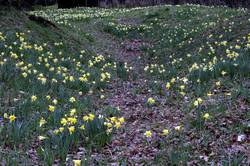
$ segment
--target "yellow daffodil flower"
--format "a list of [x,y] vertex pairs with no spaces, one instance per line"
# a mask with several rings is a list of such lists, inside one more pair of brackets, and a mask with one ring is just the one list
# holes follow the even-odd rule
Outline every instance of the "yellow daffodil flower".
[[143,134],[148,138],[151,138],[152,136],[152,132],[151,131],[147,131]]
[[16,116],[14,115],[10,115],[9,117],[9,121],[12,122],[16,120]]

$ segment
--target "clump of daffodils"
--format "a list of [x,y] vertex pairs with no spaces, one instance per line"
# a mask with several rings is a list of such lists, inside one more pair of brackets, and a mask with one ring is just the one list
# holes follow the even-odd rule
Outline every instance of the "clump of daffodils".
[[203,100],[201,98],[197,98],[194,102],[193,104],[196,108],[197,107],[203,103]]

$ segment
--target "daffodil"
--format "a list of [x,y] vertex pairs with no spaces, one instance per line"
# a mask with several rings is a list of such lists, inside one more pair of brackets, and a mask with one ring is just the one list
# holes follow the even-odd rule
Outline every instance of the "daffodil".
[[42,117],[39,122],[39,126],[42,127],[45,123],[46,125],[46,120]]
[[57,135],[60,131],[57,129],[56,129],[52,132]]
[[58,104],[58,100],[57,99],[53,99],[53,101],[52,101],[54,105],[57,105]]
[[205,113],[203,117],[203,118],[207,120],[207,118],[208,120],[210,116],[209,113]]
[[28,74],[25,72],[23,72],[22,75],[25,79],[26,78]]
[[107,122],[103,122],[105,123],[103,124],[109,128],[113,127],[112,126],[112,123]]
[[71,124],[76,124],[77,123],[77,119],[74,117],[68,117],[67,121]]
[[9,121],[12,122],[16,120],[16,116],[14,115],[10,115],[9,117]]
[[193,106],[197,106],[196,107],[203,103],[203,100],[200,98],[199,98],[195,100],[193,104],[195,105]]
[[65,131],[64,130],[64,127],[60,127],[59,130],[61,132]]
[[90,113],[89,115],[89,119],[90,121],[94,120],[95,116],[94,114]]
[[199,103],[196,99],[193,104],[195,104],[193,105],[197,107],[199,104]]
[[89,119],[89,118],[86,114],[84,117],[83,115],[83,120],[86,121],[90,120]]
[[8,119],[8,114],[6,113],[5,112],[3,117],[6,119]]
[[71,109],[70,112],[70,116],[72,116],[76,114],[76,109]]
[[114,122],[112,123],[116,122],[116,117],[112,117],[110,118],[111,122]]
[[121,123],[120,122],[116,122],[115,125],[115,126],[118,130],[121,126]]
[[149,130],[144,133],[144,134],[147,138],[151,138],[152,136],[152,132]]
[[81,131],[82,130],[85,130],[85,125],[84,124],[80,126]]
[[176,131],[180,131],[182,127],[183,126],[177,126],[174,128]]
[[75,129],[75,127],[73,126],[72,126],[68,127],[68,129],[70,134],[74,133]]
[[31,95],[31,101],[34,102],[37,100],[37,96],[33,95],[32,97]]
[[56,107],[51,105],[50,104],[48,109],[50,112],[54,112]]
[[174,78],[172,78],[170,82],[173,84],[174,82],[175,84],[176,79]]
[[204,101],[200,98],[197,99],[197,100],[199,103],[200,104]]
[[119,118],[120,123],[124,123],[125,121],[123,117]]
[[76,102],[76,99],[73,97],[72,97],[68,100],[72,103]]
[[42,141],[48,138],[44,136],[38,136],[38,140]]
[[217,87],[220,87],[221,86],[221,82],[219,81],[218,81],[215,83]]
[[81,166],[81,160],[73,160],[74,166]]
[[67,125],[67,119],[66,118],[62,118],[60,122],[63,126]]
[[208,91],[207,96],[212,96],[213,95],[210,91],[209,93]]
[[168,81],[165,86],[167,90],[169,90],[171,86],[171,85]]
[[154,100],[151,96],[149,99],[148,97],[147,103],[151,105],[155,104],[155,98]]
[[223,71],[221,73],[223,76],[227,74],[227,72]]
[[182,90],[186,89],[185,88],[185,85],[181,85],[180,88]]
[[162,132],[162,136],[163,135],[165,136],[169,134],[169,130],[168,129],[164,129]]

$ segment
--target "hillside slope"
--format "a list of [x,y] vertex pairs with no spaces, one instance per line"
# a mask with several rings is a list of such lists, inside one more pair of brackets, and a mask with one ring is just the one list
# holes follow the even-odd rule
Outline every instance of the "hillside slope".
[[[0,84],[0,118],[1,129],[0,160],[7,165],[14,160],[24,165],[32,165],[36,163],[47,165],[63,163],[71,164],[81,159],[83,165],[133,165],[137,164],[158,165],[249,165],[250,115],[250,12],[244,9],[231,9],[223,7],[208,7],[192,5],[174,6],[165,6],[125,9],[82,8],[59,10],[52,7],[26,13],[1,11],[0,36]],[[45,18],[51,24],[43,24],[29,20],[28,15]]]

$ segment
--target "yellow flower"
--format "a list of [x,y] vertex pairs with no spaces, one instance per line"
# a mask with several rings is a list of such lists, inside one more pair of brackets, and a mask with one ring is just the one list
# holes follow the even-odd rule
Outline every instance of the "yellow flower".
[[25,72],[23,72],[22,75],[25,79],[27,77],[27,73]]
[[196,106],[196,108],[199,104],[199,103],[196,99],[194,102],[194,106]]
[[210,91],[209,93],[208,91],[207,96],[212,96],[213,95]]
[[69,122],[72,124],[76,124],[77,123],[77,119],[73,117],[69,117],[68,119],[68,123]]
[[174,78],[172,78],[170,82],[173,83],[175,83],[176,79]]
[[66,118],[62,118],[60,122],[64,127],[67,123],[67,122]]
[[105,122],[104,125],[105,125],[109,128],[113,127],[112,126],[112,124],[108,122],[109,123]]
[[227,74],[227,72],[223,71],[221,73],[223,76]]
[[182,90],[186,89],[185,88],[185,85],[181,85],[180,88]]
[[68,126],[69,133],[71,134],[75,131],[75,127],[74,126],[70,126],[69,128]]
[[111,122],[114,122],[112,123],[116,122],[116,117],[112,117],[110,118]]
[[151,105],[155,104],[155,100],[151,97],[149,99],[148,97],[147,103],[151,104]]
[[54,134],[58,134],[60,131],[57,129],[56,128],[53,132]]
[[81,160],[73,160],[74,166],[81,166]]
[[197,100],[199,103],[200,104],[204,101],[200,98],[197,99]]
[[116,122],[115,125],[115,126],[118,130],[121,126],[121,123],[120,122]]
[[221,86],[221,82],[219,81],[218,80],[215,84],[217,85],[215,86],[219,86],[217,87]]
[[50,112],[54,112],[55,110],[55,106],[49,105],[48,111],[49,110]]
[[81,125],[80,128],[80,129],[85,130],[85,125]]
[[52,96],[48,95],[46,97],[49,101],[51,97]]
[[55,99],[51,102],[54,102],[52,103],[56,105],[58,103],[57,99]]
[[39,125],[41,128],[45,123],[46,125],[46,120],[42,117],[40,120]]
[[166,89],[168,89],[169,90],[171,86],[171,85],[168,81],[166,84]]
[[91,113],[89,115],[89,120],[92,121],[95,117],[95,115]]
[[72,97],[68,100],[72,103],[73,103],[77,100],[73,97]]
[[165,129],[162,131],[162,135],[166,136],[167,135],[169,134],[169,130]]
[[183,96],[185,96],[186,93],[182,91],[179,93]]
[[43,140],[47,139],[47,137],[43,136],[38,136],[38,140],[42,141]]
[[11,122],[15,121],[16,117],[15,115],[10,115],[9,118],[10,122]]
[[120,123],[124,123],[125,121],[123,117],[119,118]]
[[200,106],[198,105],[202,104],[203,100],[201,98],[197,98],[199,99],[195,100],[193,104],[195,105],[193,106]]
[[34,102],[37,100],[37,96],[33,95],[32,97],[31,95],[31,101]]
[[6,113],[5,112],[3,117],[6,119],[8,119],[8,114]]
[[86,114],[83,118],[84,121],[88,121],[89,118]]
[[64,127],[60,127],[59,130],[61,132],[65,131],[64,130]]
[[183,126],[177,126],[174,128],[176,131],[180,131],[182,127]]
[[143,134],[148,138],[151,138],[152,136],[152,132],[151,131],[147,131]]
[[235,46],[236,49],[240,49],[242,47],[238,45]]
[[110,134],[112,132],[112,128],[108,128],[106,131],[107,134]]
[[211,116],[207,113],[205,113],[203,117],[205,119],[207,119]]
[[76,109],[71,109],[70,113],[70,117],[71,116],[75,115],[76,111]]

